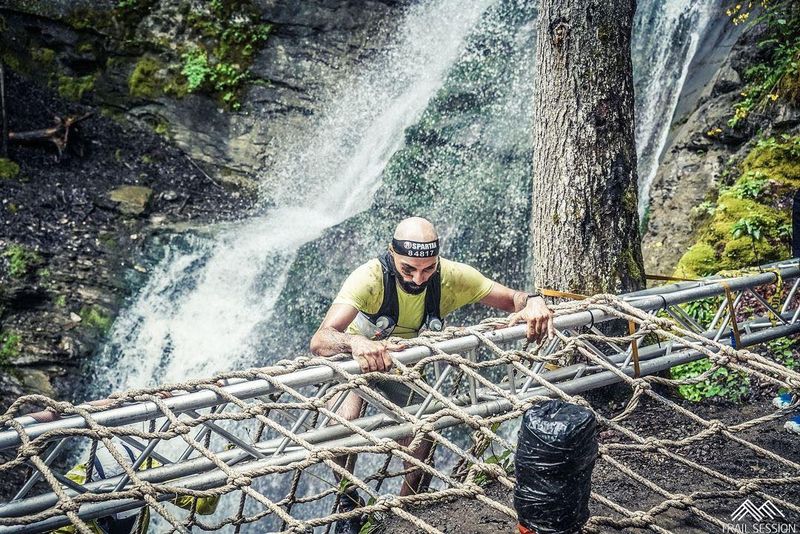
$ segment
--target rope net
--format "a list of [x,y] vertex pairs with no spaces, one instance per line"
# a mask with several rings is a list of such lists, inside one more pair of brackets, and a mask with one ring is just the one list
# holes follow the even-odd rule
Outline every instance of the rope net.
[[[223,373],[211,378],[115,394],[109,407],[75,405],[36,395],[19,398],[0,419],[18,435],[18,446],[6,450],[0,464],[0,477],[10,482],[26,472],[35,484],[0,510],[0,529],[54,530],[56,517],[70,526],[60,532],[98,533],[96,518],[144,508],[137,521],[155,523],[159,532],[217,531],[330,532],[335,522],[366,515],[370,518],[363,532],[380,531],[388,520],[404,525],[401,531],[442,532],[421,513],[437,503],[461,497],[514,521],[516,517],[509,496],[514,485],[513,460],[519,418],[531,405],[554,396],[589,408],[597,417],[600,445],[595,474],[607,483],[594,485],[588,533],[637,528],[659,533],[680,532],[689,523],[704,531],[725,528],[733,502],[755,497],[772,502],[786,516],[800,518],[800,447],[771,450],[761,438],[797,408],[800,373],[760,354],[705,337],[701,327],[662,313],[647,313],[612,295],[598,295],[585,300],[554,305],[557,317],[587,310],[603,312],[625,327],[602,331],[595,327],[559,331],[555,340],[538,345],[518,341],[501,347],[490,334],[508,323],[497,319],[400,342],[407,346],[426,346],[431,354],[408,366],[395,358],[391,373],[349,373],[345,358],[302,357],[263,368]],[[735,410],[735,419],[702,416],[669,393],[677,387],[697,384],[722,371],[794,395],[790,404],[782,409]],[[17,419],[31,404],[86,421],[82,428],[54,428],[34,437]],[[712,364],[702,375],[687,380],[652,374],[649,364],[683,355],[688,360],[707,357]],[[152,416],[144,423],[114,425],[98,423],[99,413],[136,403],[153,403]],[[578,392],[617,382],[626,393],[623,404],[590,403]],[[194,411],[170,408],[183,393],[213,391],[217,404]],[[332,370],[335,380],[294,386],[285,377],[319,366]],[[439,341],[476,335],[479,348],[455,355],[442,351]],[[261,396],[234,395],[229,384],[263,380],[273,392]],[[430,479],[429,490],[400,496],[403,477],[411,471]],[[337,413],[346,393],[364,398],[362,412],[350,420]],[[118,474],[104,477],[91,466],[104,449],[113,458]],[[409,408],[385,392],[402,386],[411,391]],[[363,499],[353,507],[339,506],[343,496],[356,489]],[[664,425],[638,426],[654,406]],[[761,288],[762,312],[768,312],[774,286]],[[714,461],[733,448],[750,461]],[[81,463],[86,466],[83,481],[63,474]],[[427,439],[435,445],[426,459],[414,453]],[[341,459],[358,457],[352,474]],[[11,513],[9,507],[21,502],[34,503]],[[725,330],[723,311],[714,320]]]

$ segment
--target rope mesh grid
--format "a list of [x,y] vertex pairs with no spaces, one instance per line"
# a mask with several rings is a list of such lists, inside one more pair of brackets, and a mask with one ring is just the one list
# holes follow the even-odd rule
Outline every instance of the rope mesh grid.
[[[641,495],[639,507],[620,504],[612,493],[592,492],[593,515],[584,529],[589,532],[634,528],[670,533],[676,512],[709,529],[723,529],[728,519],[719,515],[720,504],[752,497],[769,500],[785,513],[800,516],[800,463],[758,443],[753,433],[787,417],[798,404],[800,373],[756,353],[724,343],[731,311],[744,313],[742,302],[752,305],[751,321],[739,320],[743,334],[798,319],[789,302],[773,305],[775,289],[767,286],[722,304],[711,325],[691,324],[677,306],[646,312],[611,294],[553,305],[558,317],[592,309],[633,327],[624,334],[606,335],[596,327],[560,330],[555,340],[538,345],[515,342],[501,346],[489,333],[508,324],[497,318],[469,328],[452,328],[401,343],[427,347],[429,355],[408,366],[396,358],[391,373],[351,373],[343,358],[300,357],[267,367],[220,374],[211,378],[115,394],[112,407],[78,406],[37,395],[19,398],[0,419],[18,434],[18,445],[0,462],[0,476],[8,479],[29,468],[39,482],[0,510],[0,530],[50,531],[55,524],[72,524],[78,533],[92,533],[92,519],[117,511],[148,506],[164,531],[185,532],[195,529],[214,531],[330,532],[335,522],[369,513],[374,524],[393,514],[423,532],[441,532],[414,512],[426,505],[460,497],[473,499],[513,519],[516,512],[507,504],[486,494],[489,481],[513,489],[514,428],[524,411],[541,400],[556,397],[588,407],[597,417],[601,440],[597,471],[609,473]],[[732,421],[704,418],[662,392],[668,388],[700,382],[723,368],[796,395],[792,406]],[[656,375],[636,376],[639,365],[683,354],[710,358],[711,368],[698,378],[678,380]],[[124,471],[119,477],[72,485],[62,474],[74,463],[94,453],[100,443]],[[49,408],[64,417],[77,416],[85,422],[82,428],[56,428],[34,437],[14,418],[31,405]],[[580,381],[601,378],[589,387],[623,383],[628,393],[624,406],[613,414],[578,395]],[[699,461],[693,451],[710,443],[720,451],[733,446],[744,451],[760,464],[756,470]],[[149,424],[105,425],[96,421],[99,412],[136,403],[152,403]],[[665,407],[672,416],[661,432],[642,434],[633,423],[643,404]],[[161,393],[186,394],[206,390],[216,394],[216,405],[194,410],[174,411]],[[398,491],[404,474],[419,469],[432,479],[430,491],[400,497]],[[314,366],[329,367],[335,380],[294,386],[281,379]],[[418,403],[404,409],[383,395],[379,382],[401,384],[413,390]],[[360,417],[349,422],[337,413],[337,399],[348,393],[360,395],[367,403]],[[263,380],[273,393],[248,398],[231,394],[229,383]],[[447,353],[440,348],[440,341],[475,335],[480,348],[462,353]],[[357,489],[367,502],[345,513],[337,507],[344,489]],[[197,499],[222,496],[216,514],[199,515]],[[414,451],[425,439],[433,440],[435,451],[428,460],[415,458]],[[354,453],[359,456],[354,475],[334,460]],[[57,460],[51,452],[66,440],[70,451],[88,451]],[[196,498],[187,511],[170,504],[178,495]],[[132,462],[119,443],[129,443],[145,457]],[[7,510],[25,500],[41,502],[12,515]],[[701,477],[701,487],[681,489],[680,481]],[[155,457],[160,465],[142,470],[139,465]],[[796,285],[781,292],[795,302]],[[709,337],[704,327],[716,328],[717,335]],[[646,468],[657,464],[666,476]]]

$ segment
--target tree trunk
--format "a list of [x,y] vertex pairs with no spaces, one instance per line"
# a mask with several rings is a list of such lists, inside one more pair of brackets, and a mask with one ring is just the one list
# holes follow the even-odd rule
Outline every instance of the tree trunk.
[[533,190],[532,229],[534,281],[538,287],[588,294],[630,291],[643,287],[644,278],[637,208],[637,179],[634,131],[634,100],[631,55],[631,33],[635,0],[541,0],[539,6],[534,101]]

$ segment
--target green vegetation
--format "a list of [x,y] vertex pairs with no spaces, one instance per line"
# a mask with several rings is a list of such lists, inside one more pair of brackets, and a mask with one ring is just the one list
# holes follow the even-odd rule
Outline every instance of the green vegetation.
[[32,60],[37,63],[43,65],[48,65],[52,64],[55,58],[55,51],[52,49],[42,47],[44,48],[32,48],[30,51]]
[[85,324],[96,329],[104,335],[109,329],[112,323],[113,319],[100,308],[96,306],[82,308],[79,314]]
[[800,364],[798,360],[800,356],[800,339],[794,338],[780,338],[768,342],[766,345],[768,349],[768,356],[790,369],[796,369]]
[[237,94],[249,77],[248,70],[257,47],[266,41],[272,29],[271,24],[260,24],[259,19],[259,12],[246,0],[223,2],[219,0],[212,0],[204,10],[194,11],[188,15],[188,22],[193,31],[195,46],[185,46],[181,52],[182,65],[181,73],[185,78],[188,92],[205,91],[216,95],[220,100],[234,109],[238,109]]
[[714,316],[722,301],[722,297],[712,297],[705,299],[699,300],[680,305],[681,308],[692,318],[699,324],[705,327],[709,326]]
[[698,229],[698,238],[679,261],[675,274],[686,277],[705,276],[721,270],[741,268],[789,257],[791,226],[789,213],[785,206],[790,205],[793,193],[800,185],[800,136],[782,135],[759,140],[738,167],[739,177],[730,187],[722,188],[716,201],[703,203],[694,213],[704,218]]
[[80,100],[85,92],[93,89],[97,76],[96,74],[92,74],[78,77],[74,77],[62,74],[58,76],[58,93],[65,98],[75,101]]
[[27,275],[33,267],[41,263],[41,257],[34,251],[32,251],[21,245],[13,244],[7,247],[3,254],[7,259],[9,275],[13,278],[21,278]]
[[20,169],[19,165],[9,159],[5,158],[0,158],[0,179],[12,179],[18,176]]
[[[257,47],[266,41],[272,29],[271,25],[259,23],[259,12],[248,1],[238,0],[228,2],[212,1],[187,14],[188,32],[186,40],[177,45],[175,63],[164,62],[151,55],[145,55],[137,63],[130,75],[128,82],[130,95],[139,97],[150,98],[165,95],[181,98],[190,93],[203,92],[215,96],[222,103],[233,109],[239,109],[238,94],[249,79],[248,70]],[[153,1],[125,0],[118,4],[118,11],[145,14],[150,8]],[[171,54],[163,51],[162,56]]]
[[20,352],[21,340],[20,335],[17,333],[9,331],[2,331],[0,334],[0,368],[4,368],[8,367],[11,361],[18,356]]
[[[513,474],[514,470],[514,460],[511,450],[506,449],[500,455],[491,455],[485,459],[485,463],[490,464],[497,464],[504,470],[506,474]],[[495,480],[494,478],[482,471],[476,474],[474,478],[474,483],[480,486],[486,486],[491,482]]]
[[[685,399],[697,402],[705,399],[717,397],[738,403],[743,401],[749,393],[749,379],[745,373],[730,370],[722,366],[711,372],[713,365],[708,358],[698,360],[673,367],[670,371],[671,378],[678,380],[691,379],[696,379],[698,382],[678,386],[678,393]],[[699,377],[705,373],[709,374],[701,379]]]
[[66,297],[64,294],[60,294],[55,298],[54,305],[58,308],[65,308],[66,306]]
[[[772,2],[762,0],[754,7],[755,2],[737,4],[727,11],[734,24],[740,24],[747,21],[753,26],[764,28],[759,47],[765,60],[748,68],[744,74],[744,80],[747,84],[741,94],[742,98],[734,107],[734,113],[728,124],[732,127],[738,127],[754,112],[761,111],[778,100],[800,105],[800,4],[793,0]],[[762,10],[758,16],[751,17],[756,7]]]
[[[674,367],[670,371],[671,378],[676,380],[691,379],[698,379],[697,383],[692,383],[678,386],[678,393],[685,399],[696,402],[709,398],[717,397],[734,402],[741,402],[749,392],[749,380],[745,374],[732,371],[726,368],[719,368],[701,379],[697,378],[709,371],[713,365],[710,359],[704,358]],[[681,305],[682,309],[697,322],[704,327],[708,327],[722,301],[722,297],[712,297],[706,299],[695,301]]]
[[161,78],[161,73],[164,66],[154,57],[150,55],[143,55],[136,64],[128,80],[129,93],[131,96],[143,98],[153,98],[158,96],[163,93],[163,81]]

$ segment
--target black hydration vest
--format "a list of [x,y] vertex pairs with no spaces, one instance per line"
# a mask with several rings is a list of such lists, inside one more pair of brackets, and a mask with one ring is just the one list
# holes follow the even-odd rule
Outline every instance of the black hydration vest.
[[[372,327],[373,332],[366,332],[361,328],[363,334],[376,340],[388,338],[393,332],[399,318],[399,303],[395,268],[390,252],[386,251],[379,259],[382,268],[383,280],[383,300],[380,308],[375,314],[359,313],[362,317],[358,317],[357,324],[366,319]],[[426,289],[423,319],[417,330],[421,329],[424,325],[428,330],[441,331],[444,325],[440,313],[441,281],[440,266],[429,280]]]

